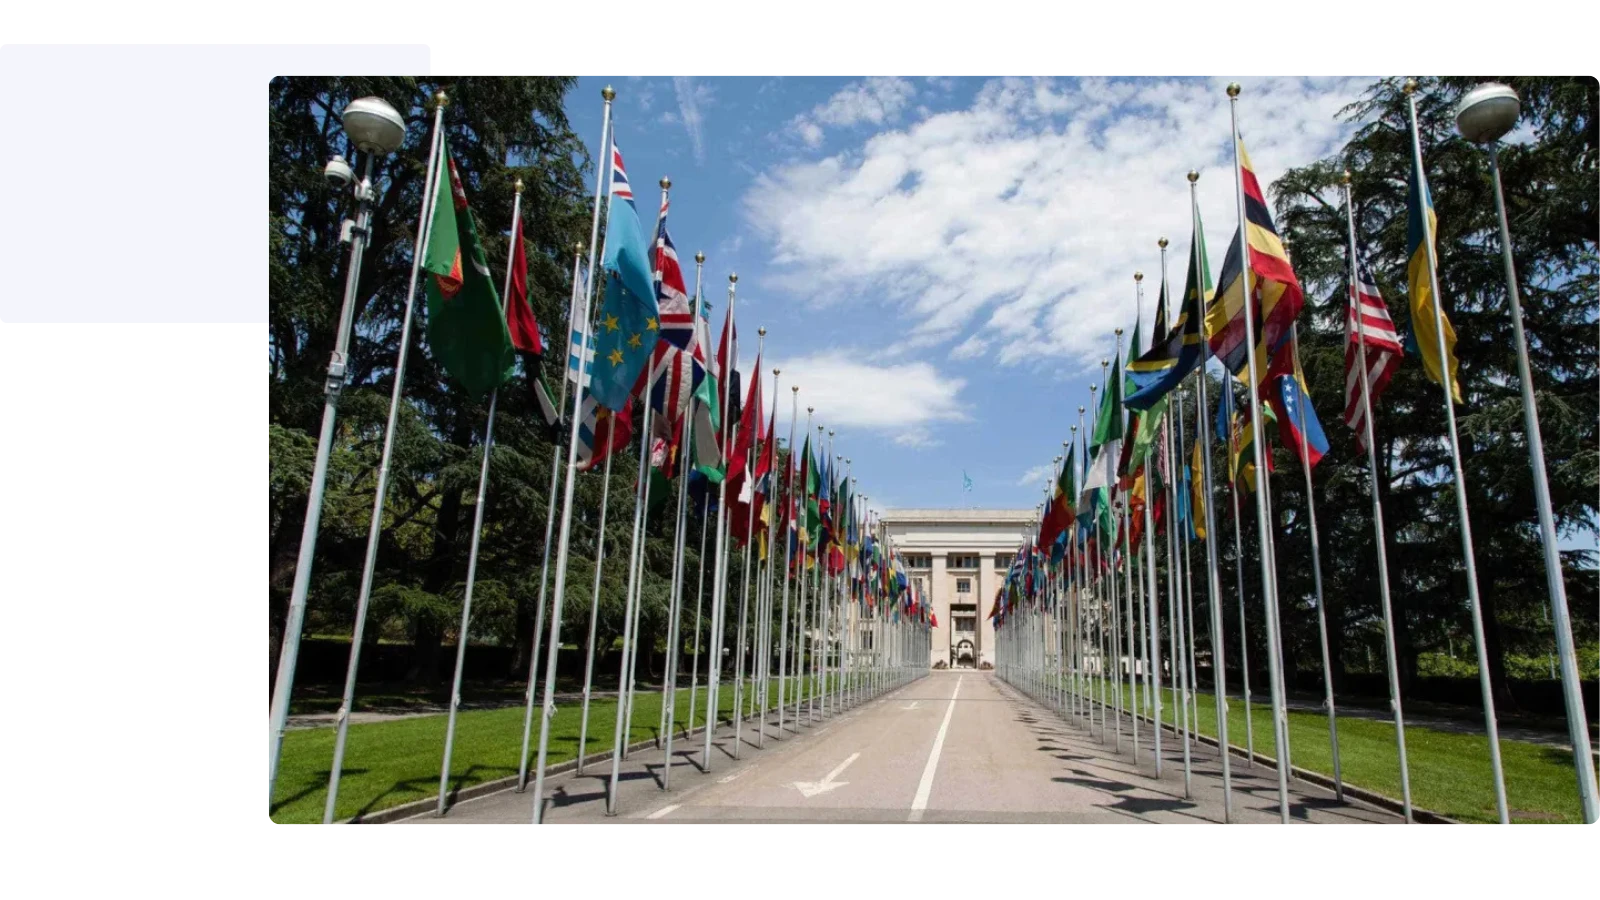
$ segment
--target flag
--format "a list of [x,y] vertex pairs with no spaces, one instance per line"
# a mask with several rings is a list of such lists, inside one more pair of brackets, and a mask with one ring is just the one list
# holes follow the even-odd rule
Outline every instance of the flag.
[[[1139,464],[1135,462],[1134,451],[1137,441],[1128,438],[1138,434],[1140,419],[1138,411],[1130,410],[1121,445],[1121,450],[1117,466],[1118,488],[1124,491],[1130,489]],[[1136,320],[1131,342],[1127,353],[1122,385],[1124,405],[1128,396],[1138,389],[1129,368],[1141,354],[1141,323]]]
[[634,197],[625,170],[620,149],[613,140],[611,145],[612,165],[611,198],[626,202],[629,211],[637,215],[634,203]]
[[[1202,310],[1212,298],[1213,292],[1202,227],[1197,212],[1182,303],[1178,318],[1169,331],[1163,332],[1165,299],[1165,282],[1158,308],[1157,332],[1162,336],[1153,341],[1151,349],[1128,366],[1129,380],[1138,387],[1124,402],[1132,410],[1147,410],[1179,384],[1200,362],[1202,355]],[[1200,269],[1200,284],[1196,280],[1196,268]]]
[[568,382],[574,385],[579,385],[580,361],[583,367],[581,385],[585,390],[589,386],[593,370],[594,354],[594,346],[586,328],[573,327],[569,340],[569,355],[566,376]]
[[1191,534],[1195,539],[1204,540],[1207,536],[1205,524],[1206,520],[1206,507],[1207,497],[1204,488],[1204,463],[1202,442],[1195,439],[1191,456],[1190,471],[1191,495],[1193,499]]
[[[1289,261],[1241,139],[1238,147],[1245,198],[1248,273],[1243,261],[1239,231],[1234,234],[1219,277],[1217,290],[1205,313],[1205,329],[1212,353],[1237,377],[1247,370],[1245,308],[1246,284],[1250,284],[1250,307],[1257,343],[1255,353],[1258,367],[1264,366],[1279,346],[1288,340],[1292,324],[1303,307],[1303,293]],[[1265,372],[1258,368],[1258,377],[1265,380]]]
[[[1253,443],[1255,436],[1254,422],[1245,418],[1244,409],[1234,413],[1230,426],[1231,442],[1233,448],[1230,477],[1236,482],[1241,476],[1251,491],[1256,490],[1256,479]],[[1270,405],[1264,402],[1261,406],[1265,422],[1276,423],[1275,414]],[[1265,447],[1264,459],[1269,475],[1273,471],[1273,465],[1269,442]]]
[[543,360],[545,343],[528,299],[526,258],[522,236],[522,224],[519,217],[512,236],[510,291],[505,301],[509,335],[517,355],[521,359],[534,405],[543,423],[547,439],[553,442],[560,440],[561,411],[552,399],[543,375]]
[[486,394],[502,385],[514,372],[515,353],[505,316],[457,168],[441,136],[441,155],[448,173],[449,191],[438,190],[423,266],[432,277],[426,279],[428,341],[432,354],[452,379],[475,396]]
[[692,425],[695,469],[713,482],[720,482],[722,475],[720,448],[721,404],[718,379],[706,357],[710,345],[708,327],[710,304],[702,302],[695,324],[695,337],[691,353],[693,372],[693,396],[696,401]]
[[619,413],[615,413],[601,405],[597,398],[586,393],[582,401],[578,434],[577,464],[581,470],[589,470],[599,465],[609,456],[625,447],[632,437],[632,409],[630,403]]
[[1113,459],[1119,455],[1120,441],[1123,436],[1122,405],[1122,381],[1121,358],[1113,360],[1113,367],[1102,392],[1090,444],[1091,452],[1097,451],[1103,446],[1111,446]]
[[1273,380],[1274,388],[1268,398],[1275,411],[1281,439],[1296,458],[1301,458],[1302,429],[1307,455],[1303,462],[1314,468],[1328,449],[1327,441],[1309,396],[1295,348],[1297,343],[1292,340],[1278,350],[1279,359],[1273,362],[1273,370],[1287,370],[1288,374],[1277,375]]
[[963,481],[963,491],[970,493],[973,487],[973,482],[963,469],[962,475]]
[[1366,266],[1357,259],[1357,282],[1351,289],[1351,301],[1347,309],[1345,363],[1346,380],[1344,421],[1355,433],[1358,447],[1365,449],[1364,405],[1361,398],[1362,380],[1358,367],[1364,342],[1368,380],[1371,391],[1370,405],[1374,407],[1403,355],[1403,350],[1384,301]]
[[[658,312],[649,264],[649,252],[639,230],[638,221],[630,200],[620,204],[614,201],[622,198],[614,181],[607,223],[603,268],[606,275],[604,300],[595,321],[594,354],[589,392],[606,408],[620,412],[630,401],[632,392],[653,351],[659,333]],[[614,153],[615,169],[621,170],[621,153]]]
[[761,359],[759,354],[755,362],[755,372],[749,387],[749,394],[744,406],[746,413],[735,437],[728,472],[729,494],[733,499],[730,505],[730,528],[736,539],[743,545],[749,541],[748,524],[753,517],[759,517],[761,500],[755,492],[754,479],[750,478],[751,457],[760,444],[763,423],[760,369]]
[[[1408,216],[1407,239],[1408,277],[1412,335],[1428,377],[1436,383],[1441,383],[1439,336],[1435,326],[1435,310],[1439,299],[1433,296],[1429,256],[1431,249],[1436,251],[1436,235],[1437,219],[1431,201],[1425,175],[1418,169],[1414,157],[1413,167],[1409,178],[1407,208]],[[1457,336],[1443,309],[1438,308],[1438,318],[1443,327],[1444,353],[1449,370],[1451,392],[1456,403],[1462,402],[1458,379],[1458,363],[1454,351]]]
[[1050,547],[1061,534],[1069,519],[1070,504],[1073,502],[1070,454],[1068,460],[1064,462],[1058,475],[1050,503],[1041,521],[1038,537],[1038,543]]
[[657,304],[659,312],[660,339],[681,350],[689,349],[695,337],[694,312],[687,294],[679,259],[667,228],[668,201],[664,198],[659,214],[655,238],[654,271]]

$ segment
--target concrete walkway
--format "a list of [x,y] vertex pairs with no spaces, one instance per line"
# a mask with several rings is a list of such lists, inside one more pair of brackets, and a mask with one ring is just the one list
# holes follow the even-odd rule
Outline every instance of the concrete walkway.
[[[661,789],[662,750],[639,750],[621,764],[617,818],[604,816],[610,763],[591,764],[586,775],[564,774],[548,780],[546,822],[1027,822],[1031,823],[1222,822],[1223,806],[1218,757],[1212,748],[1194,745],[1192,790],[1185,798],[1180,746],[1165,740],[1163,776],[1155,778],[1147,728],[1142,729],[1141,756],[1135,761],[1127,733],[1117,753],[1113,736],[1099,737],[1045,709],[986,671],[939,671],[862,705],[786,732],[780,741],[770,719],[764,751],[755,749],[754,728],[747,724],[739,760],[733,760],[732,729],[723,725],[715,739],[708,772],[701,767],[702,738],[677,741],[670,793]],[[1355,801],[1338,803],[1329,791],[1296,780],[1291,783],[1291,819],[1300,823],[1399,822],[1399,815]],[[429,813],[405,821],[412,823],[529,822],[533,796],[509,790],[458,803],[442,820]],[[1276,782],[1272,769],[1233,764],[1235,822],[1278,822]]]

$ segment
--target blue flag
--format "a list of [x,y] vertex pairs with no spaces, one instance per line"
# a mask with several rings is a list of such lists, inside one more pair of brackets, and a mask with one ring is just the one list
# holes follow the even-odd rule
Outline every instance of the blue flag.
[[658,309],[649,261],[648,246],[641,235],[637,218],[631,204],[610,203],[608,216],[603,267],[606,275],[605,296],[595,323],[591,368],[590,391],[600,404],[618,412],[627,405],[636,382],[649,360],[659,335]]

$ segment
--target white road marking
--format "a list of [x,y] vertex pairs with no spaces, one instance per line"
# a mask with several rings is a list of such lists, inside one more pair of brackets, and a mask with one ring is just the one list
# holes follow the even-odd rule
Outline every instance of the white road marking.
[[645,817],[653,820],[662,818],[679,808],[681,804],[673,804],[662,808]]
[[819,782],[793,782],[794,786],[799,790],[803,797],[808,798],[830,791],[849,783],[834,780],[852,763],[861,755],[858,751],[846,759]]
[[909,821],[921,821],[922,813],[927,807],[939,758],[948,730],[961,684],[964,679],[963,675],[958,677],[947,711],[938,732],[923,773],[911,807],[912,812]]
[[910,705],[901,707],[902,710],[913,710],[918,708],[920,701],[913,701]]

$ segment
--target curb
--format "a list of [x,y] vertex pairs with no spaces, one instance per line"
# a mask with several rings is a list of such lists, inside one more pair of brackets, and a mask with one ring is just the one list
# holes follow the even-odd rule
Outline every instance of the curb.
[[[1369,804],[1403,816],[1404,804],[1400,800],[1345,782],[1342,787],[1345,795]],[[1331,790],[1336,790],[1334,779],[1324,774],[1304,769],[1290,764],[1291,777]],[[1456,820],[1412,804],[1412,815],[1414,822],[1424,824],[1463,824]],[[1217,738],[1192,731],[1191,735],[1199,742],[1214,747],[1220,746]],[[1251,759],[1248,749],[1229,742],[1230,754],[1246,760]],[[1258,751],[1254,755],[1255,760],[1276,768],[1278,763],[1275,758]],[[1059,712],[1018,689],[1020,694],[1047,710],[1061,717]],[[1173,734],[1175,738],[1181,739],[1181,731],[1169,723],[1161,723],[1162,730]],[[1154,724],[1153,720],[1146,715],[1124,710],[1147,724]],[[1096,700],[1090,700],[1094,706],[1102,705]]]

